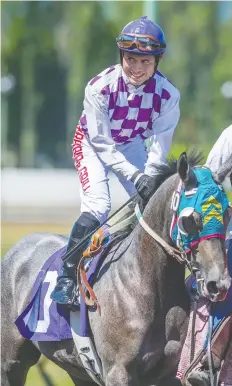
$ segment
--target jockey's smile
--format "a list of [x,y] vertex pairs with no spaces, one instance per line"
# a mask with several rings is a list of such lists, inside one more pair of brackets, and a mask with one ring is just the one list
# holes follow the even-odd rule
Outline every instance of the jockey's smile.
[[128,78],[130,83],[135,86],[139,86],[142,84],[147,80],[153,75],[156,62],[154,56],[142,55],[134,54],[125,52],[123,56],[122,66],[124,71]]

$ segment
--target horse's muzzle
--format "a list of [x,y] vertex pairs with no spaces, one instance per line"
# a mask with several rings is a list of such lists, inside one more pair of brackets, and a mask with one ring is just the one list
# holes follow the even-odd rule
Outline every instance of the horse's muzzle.
[[223,301],[226,297],[231,284],[231,279],[229,275],[218,281],[208,281],[208,282],[204,284],[203,293],[206,298],[213,302]]

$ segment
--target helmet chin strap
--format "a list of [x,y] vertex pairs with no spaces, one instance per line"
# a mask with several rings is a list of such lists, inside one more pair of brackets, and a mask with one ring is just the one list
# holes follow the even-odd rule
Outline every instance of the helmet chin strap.
[[[158,67],[159,62],[162,57],[162,54],[157,54],[159,55],[154,55],[154,56],[156,60],[154,71],[152,75],[146,80],[141,84],[136,87],[140,87],[148,83],[153,77]],[[123,66],[123,57],[124,53],[121,49],[120,52],[120,58],[121,66]]]

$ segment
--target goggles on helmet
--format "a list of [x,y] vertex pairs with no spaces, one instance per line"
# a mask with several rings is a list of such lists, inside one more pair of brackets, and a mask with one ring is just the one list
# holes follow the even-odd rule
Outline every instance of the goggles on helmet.
[[165,48],[166,44],[165,43],[161,44],[152,37],[148,35],[126,34],[120,34],[116,40],[118,47],[121,49],[133,50],[135,45],[139,51],[144,52],[150,52],[155,51],[161,48]]

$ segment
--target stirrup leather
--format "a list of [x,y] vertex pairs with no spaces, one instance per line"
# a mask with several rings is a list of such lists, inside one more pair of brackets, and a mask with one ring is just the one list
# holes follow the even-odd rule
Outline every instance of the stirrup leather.
[[95,232],[91,238],[90,243],[90,244],[87,248],[83,253],[83,257],[86,258],[90,258],[94,256],[95,256],[102,251],[103,247],[105,247],[109,242],[109,238],[110,238],[109,234],[106,229],[100,228]]
[[[133,208],[132,209],[130,205],[123,207],[121,211],[116,215],[109,219],[105,226],[102,227],[95,232],[91,238],[90,244],[83,254],[79,262],[77,269],[77,280],[80,293],[85,302],[88,306],[92,306],[97,307],[99,314],[101,313],[100,305],[96,296],[88,281],[86,273],[85,264],[85,259],[90,259],[99,254],[102,250],[110,241],[110,237],[121,229],[131,224],[135,221],[136,217]],[[90,296],[87,296],[86,292],[87,290]],[[84,290],[83,284],[85,286]]]

